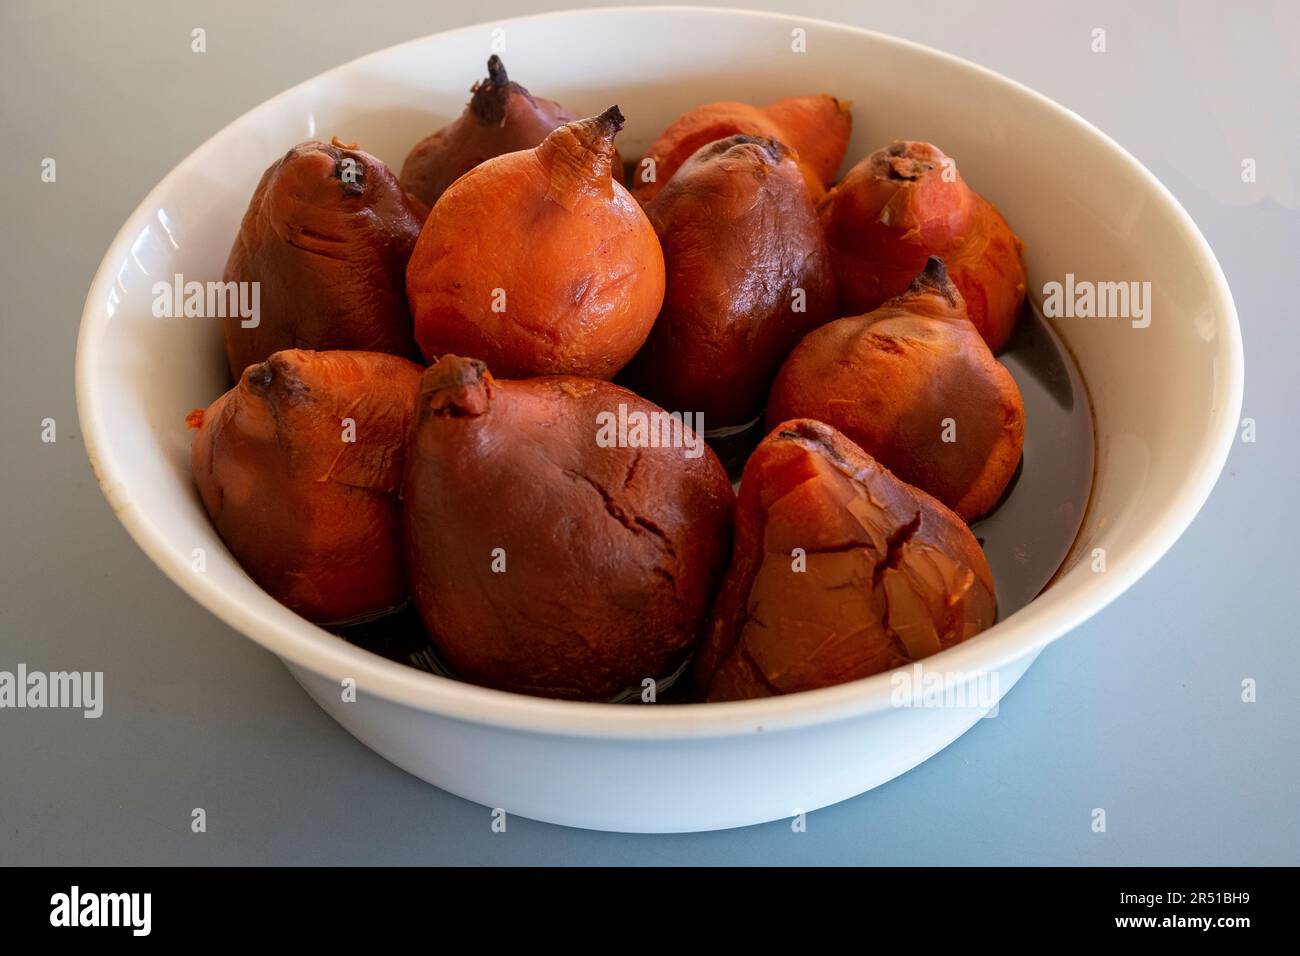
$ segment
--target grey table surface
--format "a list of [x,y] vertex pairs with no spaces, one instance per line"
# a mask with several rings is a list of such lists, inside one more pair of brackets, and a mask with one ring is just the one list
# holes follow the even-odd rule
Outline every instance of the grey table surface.
[[[280,90],[358,55],[441,29],[547,9],[546,3],[316,0],[312,3],[8,0],[0,8],[3,251],[0,270],[3,497],[0,501],[0,668],[103,670],[108,704],[98,721],[67,711],[0,710],[0,863],[117,864],[178,863],[744,864],[1300,864],[1300,649],[1296,576],[1297,400],[1300,310],[1295,292],[1300,233],[1300,5],[1291,2],[1230,4],[856,3],[804,0],[769,5],[894,33],[969,58],[1038,89],[1099,125],[1153,170],[1185,205],[1219,255],[1241,314],[1248,367],[1244,414],[1256,420],[1256,442],[1237,442],[1208,505],[1172,551],[1122,599],[1045,652],[990,719],[919,768],[868,794],[810,815],[805,833],[780,823],[712,834],[639,836],[577,831],[519,819],[497,835],[487,810],[419,782],[359,745],[305,696],[275,658],[213,618],[170,583],[133,544],[98,492],[77,431],[72,364],[80,312],[90,278],[116,229],[152,185],[216,129]],[[208,53],[190,53],[190,29],[207,29]],[[207,833],[191,833],[191,808],[206,808]],[[57,158],[57,182],[41,182],[42,158]],[[1107,832],[1092,832],[1092,808],[1107,809]],[[42,419],[56,419],[58,441],[41,442]],[[1107,30],[1107,52],[1090,52],[1095,27]],[[1242,183],[1241,161],[1256,159],[1257,181]],[[1243,679],[1257,681],[1257,701],[1241,701]]]

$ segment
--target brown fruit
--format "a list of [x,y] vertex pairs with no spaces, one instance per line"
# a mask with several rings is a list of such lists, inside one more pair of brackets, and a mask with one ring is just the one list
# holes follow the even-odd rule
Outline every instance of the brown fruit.
[[[765,107],[727,101],[702,105],[684,113],[665,130],[649,148],[633,175],[633,193],[640,202],[647,203],[670,181],[678,169],[701,147],[713,141],[737,134],[773,139],[783,143],[794,151],[811,196],[815,201],[833,180],[843,158],[851,130],[851,103],[823,94],[781,99]],[[647,181],[646,160],[653,160],[654,180]]]
[[283,349],[355,350],[385,352],[412,358],[418,357],[404,286],[406,265],[428,210],[420,202],[401,191],[383,161],[335,139],[331,145],[312,141],[293,148],[265,172],[247,209],[224,271],[225,282],[259,282],[260,312],[256,326],[246,328],[238,316],[222,320],[227,357],[233,379],[238,380],[244,369]]
[[1008,371],[998,363],[966,316],[963,300],[939,259],[933,257],[908,290],[870,314],[836,320],[809,334],[790,354],[773,384],[766,417],[769,427],[789,418],[810,418],[831,424],[902,480],[923,489],[967,520],[978,518],[997,504],[1020,462],[1024,432],[1024,409],[1019,390]]
[[719,462],[697,436],[683,435],[701,453],[695,458],[683,447],[631,447],[598,440],[603,414],[668,415],[630,392],[604,381],[558,376],[516,381],[493,380],[481,362],[447,355],[425,373],[403,492],[406,548],[414,598],[438,654],[456,675],[479,684],[528,694],[601,701],[673,673],[697,643],[726,555],[734,495]]
[[281,603],[316,623],[342,623],[377,615],[404,603],[408,592],[401,554],[398,496],[403,468],[406,433],[412,422],[422,368],[404,359],[381,353],[286,350],[245,371],[236,387],[218,398],[206,411],[190,414],[190,425],[198,429],[192,445],[192,472],[205,507],[220,536],[251,577]]
[[400,186],[432,207],[447,188],[462,175],[488,159],[507,153],[536,147],[554,129],[571,121],[575,118],[557,102],[531,95],[522,85],[509,80],[502,60],[495,53],[487,60],[488,77],[474,84],[470,101],[459,118],[416,144],[406,158],[399,177]]
[[991,574],[977,542],[961,520],[928,495],[900,481],[834,429],[813,420],[795,420],[780,424],[758,447],[744,469],[738,500],[732,561],[714,607],[708,633],[692,667],[696,690],[707,701],[738,700],[811,690],[859,679],[915,661],[965,640],[994,624],[996,608]]
[[783,359],[806,332],[835,317],[835,289],[822,232],[796,164],[787,148],[771,140],[737,135],[702,146],[644,208],[659,237],[664,253],[667,281],[663,307],[647,341],[624,374],[632,389],[668,409],[700,412],[710,427],[745,424],[761,412],[771,379]]
[[970,319],[994,353],[1004,345],[1020,313],[1026,290],[1026,274],[1021,257],[1022,244],[996,209],[966,185],[953,162],[936,147],[922,142],[895,141],[857,164],[818,204],[838,285],[841,311],[850,314],[870,312],[904,291],[931,255],[942,258],[967,304]]
[[555,129],[536,149],[510,153],[484,162],[456,181],[443,195],[428,218],[407,270],[407,287],[420,346],[429,362],[449,353],[479,358],[504,377],[565,373],[607,379],[623,367],[645,340],[662,301],[664,286],[663,259],[658,240],[640,207],[610,174],[614,137],[624,124],[622,114],[614,106],[601,115]]

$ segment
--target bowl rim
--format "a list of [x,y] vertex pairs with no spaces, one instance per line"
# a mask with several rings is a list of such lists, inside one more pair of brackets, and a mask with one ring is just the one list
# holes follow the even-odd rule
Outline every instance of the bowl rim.
[[1100,611],[1132,585],[1163,556],[1196,516],[1218,479],[1235,437],[1244,388],[1244,361],[1240,327],[1233,299],[1218,260],[1188,213],[1156,176],[1110,137],[1067,108],[1015,80],[954,55],[908,40],[855,26],[791,14],[702,6],[638,6],[565,10],[489,21],[422,36],[377,50],[317,74],[260,103],[223,127],[178,163],[136,206],[112,241],[93,277],[83,310],[77,346],[75,378],[78,414],[88,457],[103,494],[134,541],[173,582],[227,624],[294,666],[334,679],[354,678],[360,693],[460,721],[535,733],[577,737],[655,740],[732,737],[839,721],[891,709],[891,671],[823,689],[755,700],[656,707],[617,706],[534,697],[478,686],[419,670],[351,644],[276,605],[264,613],[238,604],[207,576],[194,574],[168,544],[166,534],[130,496],[94,399],[102,388],[95,345],[109,318],[103,307],[118,264],[162,195],[231,131],[254,115],[326,77],[353,70],[398,49],[490,27],[567,18],[594,19],[654,15],[732,17],[844,32],[939,60],[1043,106],[1062,123],[1099,140],[1122,159],[1171,214],[1187,246],[1207,267],[1214,297],[1215,328],[1223,359],[1219,392],[1227,399],[1217,406],[1182,491],[1166,503],[1160,519],[1127,549],[1128,560],[1095,577],[1060,605],[1045,609],[1039,597],[984,633],[924,660],[923,667],[979,675],[1037,652]]

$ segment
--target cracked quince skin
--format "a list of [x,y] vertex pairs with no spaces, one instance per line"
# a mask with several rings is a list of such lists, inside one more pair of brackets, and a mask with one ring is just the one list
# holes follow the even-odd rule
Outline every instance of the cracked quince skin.
[[454,675],[475,683],[521,693],[580,700],[606,700],[675,672],[699,641],[726,560],[734,495],[722,466],[701,441],[693,458],[684,447],[603,447],[597,444],[597,416],[626,404],[629,413],[666,414],[655,405],[610,382],[571,376],[551,376],[512,381],[493,379],[483,362],[449,355],[424,374],[403,490],[403,531],[414,600],[438,656]]
[[1014,477],[1022,455],[1025,424],[1024,404],[1014,378],[994,357],[969,318],[964,300],[941,259],[932,256],[906,291],[869,314],[840,318],[809,333],[789,355],[772,385],[766,412],[769,428],[788,419],[807,418],[830,424],[898,477],[932,495],[969,522],[994,509]]
[[741,479],[732,562],[718,596],[706,638],[692,666],[697,696],[710,702],[762,697],[815,689],[862,678],[915,661],[965,640],[994,624],[996,609],[992,577],[980,547],[963,521],[932,497],[902,482],[833,428],[810,419],[780,423],[751,456]]

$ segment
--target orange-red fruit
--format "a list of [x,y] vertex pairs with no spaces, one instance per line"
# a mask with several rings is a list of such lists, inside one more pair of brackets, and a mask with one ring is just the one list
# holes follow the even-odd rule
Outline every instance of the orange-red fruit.
[[818,204],[838,285],[841,312],[851,314],[870,312],[904,291],[931,255],[941,257],[965,300],[971,320],[994,353],[1004,345],[1021,311],[1026,289],[1026,273],[1021,257],[1022,244],[996,209],[966,185],[955,164],[935,146],[920,142],[896,141],[859,162]]
[[948,277],[941,260],[933,257],[907,291],[869,314],[836,320],[807,335],[789,356],[773,384],[767,411],[769,427],[789,418],[812,418],[832,425],[897,476],[931,494],[968,521],[987,513],[999,500],[1019,464],[1023,444],[1024,410],[1019,390],[1008,371],[998,363],[967,317],[961,295]]
[[928,495],[900,481],[831,427],[808,419],[783,422],[759,445],[747,464],[740,485],[732,561],[715,605],[709,631],[692,667],[696,690],[708,702],[756,698],[820,688],[862,678],[915,661],[958,643],[993,625],[996,613],[993,580],[978,544],[961,520]]
[[476,683],[527,694],[602,701],[674,673],[698,641],[726,558],[734,498],[722,466],[697,436],[685,447],[633,447],[617,442],[617,427],[601,436],[601,414],[638,416],[667,414],[623,388],[602,381],[563,376],[514,381],[493,380],[481,363],[447,355],[425,373],[403,494],[406,547],[414,598],[439,657],[456,676]]
[[[781,99],[765,107],[727,101],[702,105],[684,113],[667,128],[649,148],[633,173],[633,193],[641,203],[648,202],[668,183],[679,168],[701,147],[713,141],[737,134],[777,140],[794,150],[811,195],[816,200],[832,181],[843,159],[851,129],[851,103],[823,94]],[[654,179],[648,179],[646,160],[653,161]]]
[[718,427],[747,423],[761,412],[771,378],[785,356],[806,332],[835,317],[835,286],[820,225],[789,149],[775,141],[737,135],[702,146],[644,208],[663,246],[667,281],[663,308],[650,336],[625,373],[625,380],[634,390],[668,409],[701,412],[707,426]]
[[610,178],[614,138],[624,122],[614,106],[601,115],[556,128],[537,148],[496,156],[471,170],[448,188],[431,212],[407,269],[407,287],[420,346],[429,362],[450,353],[479,358],[503,377],[566,374],[608,379],[624,366],[644,341],[663,301],[664,263],[658,240],[646,216],[621,184]]
[[342,623],[377,615],[404,603],[408,592],[401,554],[398,502],[407,431],[412,422],[422,369],[408,360],[381,353],[286,350],[246,370],[235,387],[189,421],[198,428],[192,447],[192,472],[205,507],[220,536],[251,577],[277,600],[316,623]]
[[376,351],[411,357],[418,357],[404,288],[405,269],[428,209],[418,200],[404,193],[381,160],[335,139],[332,144],[310,142],[294,147],[265,172],[249,204],[223,273],[225,282],[259,282],[260,313],[255,322],[233,314],[222,322],[231,376],[237,381],[245,368],[287,348]]
[[407,156],[398,180],[402,187],[432,207],[451,183],[482,162],[505,153],[534,148],[554,129],[575,119],[566,109],[556,102],[530,94],[523,86],[510,80],[501,59],[495,53],[487,60],[488,77],[474,84],[471,98],[459,118],[418,143]]

